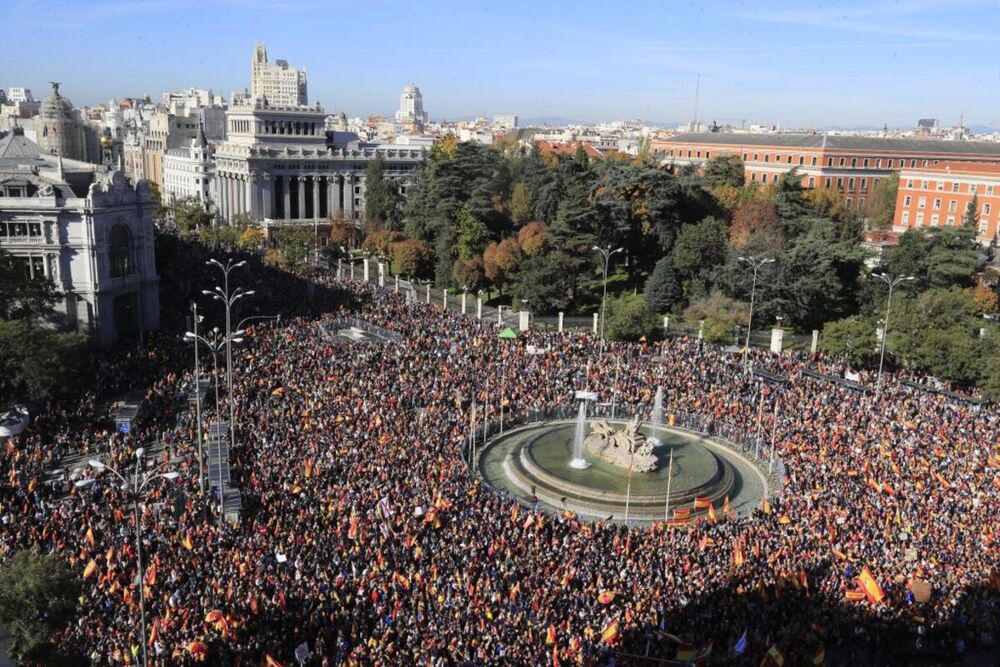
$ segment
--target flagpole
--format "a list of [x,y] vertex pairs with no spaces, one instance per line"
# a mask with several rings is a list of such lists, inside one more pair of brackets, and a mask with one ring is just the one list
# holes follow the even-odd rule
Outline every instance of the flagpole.
[[634,452],[633,452],[630,458],[630,464],[628,474],[627,492],[626,499],[624,521],[627,529],[628,525],[630,499],[631,479],[633,470]]
[[759,408],[757,422],[757,430],[755,438],[755,458],[760,459],[760,438],[762,426],[762,421],[764,398],[763,388],[762,386]]
[[665,506],[665,521],[669,521],[669,511],[670,493],[672,477],[672,467],[673,451],[671,448],[668,469],[668,475],[667,490]]
[[769,472],[773,473],[774,457],[778,410],[778,397],[776,394],[775,399],[773,418],[771,443],[769,463]]

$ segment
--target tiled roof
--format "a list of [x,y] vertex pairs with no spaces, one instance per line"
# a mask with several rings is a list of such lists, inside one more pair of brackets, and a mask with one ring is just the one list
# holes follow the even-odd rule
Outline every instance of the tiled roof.
[[1000,157],[1000,143],[975,141],[953,141],[913,138],[889,138],[858,136],[847,136],[798,133],[758,134],[716,133],[682,133],[664,140],[664,143],[704,144],[815,149],[884,152],[915,154],[970,155],[995,155]]
[[905,170],[912,171],[964,174],[973,174],[993,176],[1000,176],[1000,164],[996,163],[962,162],[960,161],[947,161],[925,167],[917,167]]
[[26,160],[33,161],[39,160],[41,156],[40,150],[37,144],[24,136],[23,131],[19,128],[15,128],[0,140],[0,163],[6,162],[8,164],[12,163],[16,161],[22,163]]

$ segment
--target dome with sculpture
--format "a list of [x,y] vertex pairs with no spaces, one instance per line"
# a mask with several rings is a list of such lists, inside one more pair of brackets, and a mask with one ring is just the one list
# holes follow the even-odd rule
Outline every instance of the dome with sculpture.
[[51,82],[53,91],[41,104],[37,121],[37,142],[42,151],[69,159],[80,160],[84,159],[82,153],[81,126],[71,102],[59,93],[60,82]]

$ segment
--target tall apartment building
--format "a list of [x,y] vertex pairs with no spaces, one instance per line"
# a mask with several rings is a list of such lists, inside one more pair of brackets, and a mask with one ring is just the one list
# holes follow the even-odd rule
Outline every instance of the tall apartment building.
[[796,167],[805,187],[822,187],[834,189],[841,193],[848,209],[862,213],[876,185],[887,176],[904,168],[921,168],[949,161],[1000,163],[1000,143],[927,139],[883,138],[860,136],[834,136],[801,133],[759,134],[719,133],[706,132],[681,134],[651,143],[650,153],[664,164],[700,166],[710,159],[722,155],[735,155],[742,160],[747,181],[766,185]]
[[266,99],[270,105],[279,107],[304,106],[308,104],[306,72],[290,67],[287,61],[279,59],[273,65],[269,63],[266,46],[262,44],[256,44],[252,60],[251,97],[255,99]]
[[893,229],[899,233],[911,228],[926,228],[961,225],[969,208],[975,199],[978,215],[977,238],[984,246],[997,239],[1000,216],[1000,164],[991,164],[949,161],[918,168],[901,169]]
[[400,97],[400,106],[396,114],[396,121],[408,131],[421,132],[429,117],[423,107],[423,100],[421,92],[416,85],[411,84],[404,87]]

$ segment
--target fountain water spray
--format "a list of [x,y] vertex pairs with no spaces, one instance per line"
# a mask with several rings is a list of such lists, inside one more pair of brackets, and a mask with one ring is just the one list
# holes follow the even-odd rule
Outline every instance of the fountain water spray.
[[[658,387],[654,399],[654,403],[651,418],[652,429],[658,434],[663,425],[663,392],[662,387]],[[648,439],[655,446],[659,446],[663,443],[658,436],[654,435]]]
[[580,401],[574,436],[574,451],[573,458],[569,461],[569,466],[576,469],[584,469],[592,465],[583,458],[583,443],[586,432],[586,405],[584,401]]

